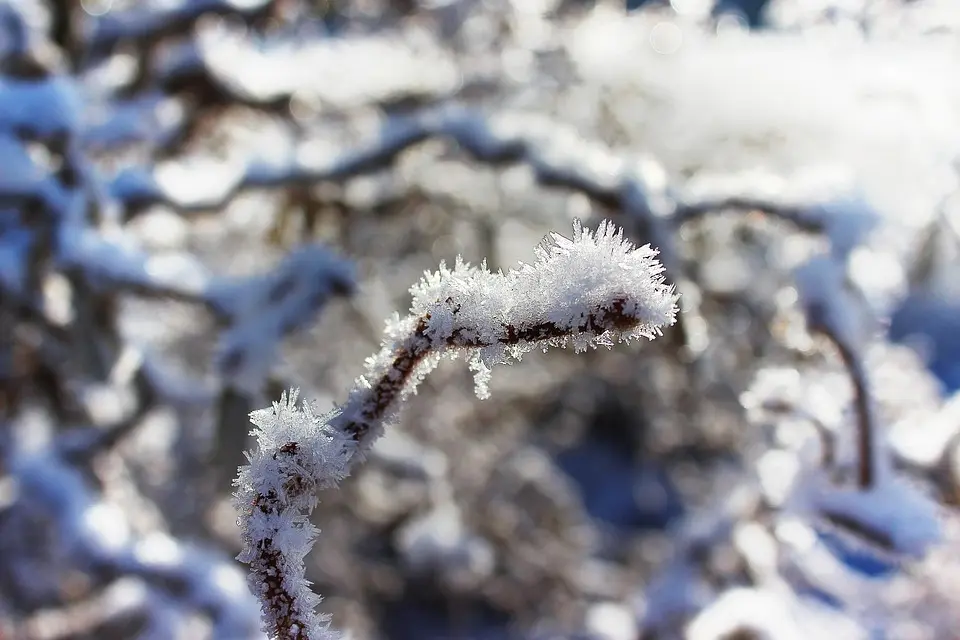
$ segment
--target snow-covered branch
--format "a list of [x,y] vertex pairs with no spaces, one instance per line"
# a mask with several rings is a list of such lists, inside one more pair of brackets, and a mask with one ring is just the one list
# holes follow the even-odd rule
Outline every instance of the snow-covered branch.
[[359,378],[346,403],[328,416],[317,417],[309,407],[296,408],[296,391],[272,407],[252,413],[259,444],[237,481],[237,498],[246,549],[240,558],[251,565],[250,585],[261,600],[265,630],[276,638],[312,639],[329,637],[328,620],[314,614],[317,597],[311,593],[304,579],[303,561],[316,532],[307,519],[317,500],[315,491],[336,485],[382,432],[385,424],[396,417],[402,402],[443,357],[468,353],[480,397],[486,397],[490,366],[516,359],[535,348],[573,345],[576,351],[643,337],[652,339],[676,320],[677,298],[672,287],[664,283],[663,270],[650,246],[638,248],[623,239],[622,231],[605,221],[595,232],[583,229],[577,221],[572,240],[555,234],[537,249],[535,262],[503,274],[469,266],[459,260],[452,270],[443,265],[437,273],[428,274],[410,290],[414,297],[409,316],[389,322],[380,352],[368,360],[366,375]]
[[874,485],[876,460],[878,455],[873,402],[861,353],[864,316],[853,299],[853,294],[846,285],[843,267],[832,256],[820,255],[812,258],[795,270],[796,281],[809,330],[824,337],[833,345],[851,380],[856,420],[856,437],[858,457],[857,484],[863,490],[870,489]]

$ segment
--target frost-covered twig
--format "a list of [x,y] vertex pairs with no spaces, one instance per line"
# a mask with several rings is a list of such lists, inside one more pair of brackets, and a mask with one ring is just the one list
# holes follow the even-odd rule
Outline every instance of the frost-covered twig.
[[621,231],[605,221],[595,233],[583,229],[577,221],[572,240],[556,235],[537,249],[535,262],[504,274],[470,266],[458,260],[453,270],[442,265],[438,273],[428,274],[412,289],[413,299],[410,316],[389,323],[381,351],[367,362],[367,374],[359,378],[345,405],[325,417],[317,417],[309,407],[296,408],[296,391],[271,408],[252,413],[260,449],[249,455],[250,465],[242,469],[236,484],[245,549],[240,558],[251,565],[250,585],[261,600],[265,630],[276,638],[313,639],[328,637],[328,621],[313,612],[319,598],[311,593],[304,578],[303,560],[316,532],[307,519],[316,503],[316,490],[334,486],[397,414],[402,401],[442,358],[468,352],[479,396],[486,397],[490,365],[505,363],[533,349],[572,344],[577,351],[641,337],[652,339],[676,320],[677,298],[671,286],[664,284],[663,270],[650,246],[638,248],[623,239]]
[[809,331],[823,336],[833,344],[850,377],[854,392],[854,402],[857,419],[858,484],[861,489],[867,490],[874,484],[877,450],[871,393],[860,351],[862,330],[859,307],[852,300],[852,294],[845,285],[843,268],[833,256],[822,255],[813,257],[795,271],[796,281]]
[[875,431],[872,402],[867,379],[867,374],[861,358],[851,345],[839,338],[837,334],[821,328],[820,333],[832,342],[849,374],[854,390],[854,400],[857,430],[858,472],[858,484],[861,489],[868,489],[874,484],[875,476]]

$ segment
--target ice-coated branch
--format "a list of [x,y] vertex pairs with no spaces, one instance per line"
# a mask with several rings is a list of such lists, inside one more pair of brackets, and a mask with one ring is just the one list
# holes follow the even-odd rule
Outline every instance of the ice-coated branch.
[[303,561],[316,533],[308,518],[316,503],[316,491],[336,485],[397,414],[403,400],[444,356],[467,355],[476,378],[478,396],[486,397],[490,366],[518,359],[530,349],[572,345],[578,351],[642,337],[652,339],[677,319],[677,295],[664,281],[663,269],[650,246],[634,247],[614,225],[604,221],[594,233],[575,222],[572,240],[555,234],[536,249],[536,261],[505,273],[467,265],[458,259],[454,267],[427,274],[411,290],[413,300],[409,316],[389,321],[380,352],[368,360],[366,374],[360,377],[344,405],[328,415],[319,418],[309,406],[296,407],[297,392],[285,395],[271,408],[251,413],[260,449],[248,455],[250,465],[241,469],[236,494],[245,548],[239,559],[251,565],[250,585],[261,602],[265,631],[275,638],[310,640],[331,637],[328,620],[313,613],[318,600],[305,582]]

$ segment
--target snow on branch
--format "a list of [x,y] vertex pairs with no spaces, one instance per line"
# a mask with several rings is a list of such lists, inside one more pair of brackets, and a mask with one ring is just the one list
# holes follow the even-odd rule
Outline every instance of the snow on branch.
[[367,360],[367,373],[358,379],[345,404],[326,416],[318,417],[309,406],[296,407],[296,390],[271,408],[251,413],[260,449],[247,455],[251,464],[241,469],[236,494],[245,548],[239,559],[251,565],[250,585],[261,602],[265,630],[273,637],[312,640],[331,637],[328,619],[313,613],[319,598],[308,589],[302,562],[317,532],[307,518],[317,502],[316,491],[335,486],[396,416],[403,401],[444,356],[468,355],[480,397],[486,397],[490,366],[518,359],[534,348],[573,346],[577,352],[639,338],[653,339],[677,319],[677,294],[664,280],[663,269],[650,246],[634,247],[613,224],[605,222],[593,233],[576,222],[572,240],[555,234],[536,249],[536,261],[505,273],[470,266],[458,259],[454,267],[427,274],[411,290],[413,301],[408,317],[389,321],[380,352]]
[[854,391],[854,402],[857,419],[856,424],[858,460],[857,482],[860,488],[867,491],[874,483],[876,462],[878,454],[871,394],[864,364],[861,357],[863,326],[863,320],[852,294],[845,284],[843,266],[831,256],[815,256],[795,269],[796,282],[809,330],[824,337],[834,346],[850,377]]
[[[2,460],[15,489],[12,500],[4,506],[0,527],[9,559],[18,558],[0,566],[0,580],[13,585],[12,592],[33,610],[40,603],[57,602],[65,574],[79,571],[90,579],[93,592],[122,577],[138,577],[146,591],[148,624],[155,635],[144,633],[150,637],[176,637],[182,614],[163,615],[166,609],[178,606],[207,613],[218,638],[253,638],[257,621],[250,611],[252,600],[242,587],[242,575],[224,558],[201,547],[179,542],[160,530],[141,537],[116,505],[99,497],[73,463],[75,438],[62,438],[35,452],[18,451]],[[83,429],[81,439],[89,435],[90,429]],[[13,637],[36,637],[14,633]]]
[[564,186],[579,191],[601,203],[616,209],[621,203],[620,191],[631,179],[628,163],[602,144],[586,144],[576,130],[543,119],[508,113],[489,115],[469,109],[444,107],[411,115],[387,118],[376,141],[333,157],[317,151],[317,145],[307,142],[293,149],[285,163],[267,163],[257,158],[224,167],[220,183],[208,193],[185,192],[177,183],[150,169],[130,169],[118,174],[111,187],[111,192],[119,200],[131,206],[145,206],[162,203],[183,213],[216,209],[246,189],[343,180],[389,167],[407,149],[435,138],[449,138],[477,161],[493,164],[526,163],[533,169],[539,183],[550,186]]
[[94,19],[90,29],[89,40],[86,44],[91,53],[102,53],[125,41],[151,41],[172,33],[187,31],[204,16],[213,14],[227,17],[252,18],[269,13],[273,0],[208,0],[189,2],[179,0],[172,2],[158,2],[150,1],[108,12]]
[[478,110],[459,107],[430,108],[412,115],[387,117],[375,140],[345,152],[331,154],[323,145],[308,141],[294,146],[284,161],[266,162],[259,156],[243,162],[224,162],[204,169],[218,172],[218,180],[204,190],[161,166],[129,168],[115,176],[110,186],[111,194],[130,209],[162,204],[185,214],[218,209],[245,190],[345,180],[391,167],[404,151],[433,139],[449,139],[477,162],[493,165],[518,163],[528,165],[541,185],[567,188],[582,193],[605,207],[646,218],[647,198],[635,196],[648,192],[649,186],[643,175],[643,157],[622,155],[601,142],[585,140],[577,129],[540,116],[511,112],[489,114]]
[[854,248],[863,242],[864,238],[880,224],[880,214],[862,197],[857,195],[847,195],[818,203],[805,203],[801,204],[742,195],[728,195],[703,200],[683,202],[677,206],[673,219],[677,226],[713,213],[726,210],[749,212],[754,211],[792,223],[801,230],[812,233],[823,233],[831,242],[831,253],[839,259],[845,259]]

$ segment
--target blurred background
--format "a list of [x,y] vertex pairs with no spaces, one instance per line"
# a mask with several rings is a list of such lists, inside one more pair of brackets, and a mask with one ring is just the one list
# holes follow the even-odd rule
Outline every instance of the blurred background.
[[[323,412],[343,400],[379,343],[384,319],[409,307],[409,285],[455,256],[503,270],[532,259],[535,245],[552,230],[568,236],[572,219],[616,221],[637,244],[653,243],[682,295],[681,321],[655,342],[582,354],[555,350],[494,371],[489,401],[474,397],[472,376],[462,362],[444,362],[406,405],[401,420],[336,492],[325,492],[313,519],[323,531],[306,568],[336,626],[351,640],[474,640],[863,639],[950,640],[960,628],[960,478],[956,452],[960,430],[960,269],[960,5],[954,0],[204,0],[1,0],[0,5],[0,639],[260,639],[258,606],[246,584],[231,483],[250,443],[247,415],[295,386]],[[942,539],[920,554],[903,554],[895,538],[790,510],[812,446],[836,439],[842,464],[861,414],[851,407],[865,392],[876,409],[873,424],[895,471],[936,504]],[[857,382],[824,328],[855,344],[869,388]]]

